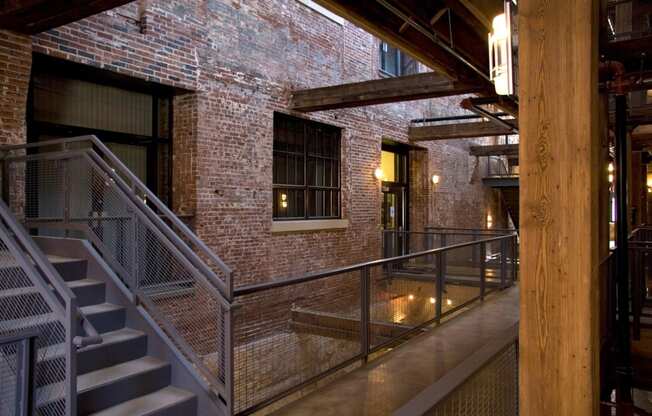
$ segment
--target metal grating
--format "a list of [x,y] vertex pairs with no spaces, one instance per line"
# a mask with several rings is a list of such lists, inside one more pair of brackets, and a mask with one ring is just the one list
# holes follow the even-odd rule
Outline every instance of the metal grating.
[[516,341],[504,349],[482,368],[468,379],[458,388],[442,401],[424,415],[431,416],[514,416],[519,414],[518,395],[518,349]]

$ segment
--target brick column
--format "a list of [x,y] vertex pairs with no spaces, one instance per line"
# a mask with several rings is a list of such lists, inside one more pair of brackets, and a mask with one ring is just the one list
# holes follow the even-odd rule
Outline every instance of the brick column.
[[31,37],[7,31],[0,31],[0,144],[16,144],[26,142],[26,109],[32,59],[32,44]]

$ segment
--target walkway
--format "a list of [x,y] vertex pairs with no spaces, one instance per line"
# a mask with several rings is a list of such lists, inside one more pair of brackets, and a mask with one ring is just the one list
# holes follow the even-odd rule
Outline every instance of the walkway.
[[519,305],[519,291],[517,286],[488,297],[483,304],[476,306],[443,324],[439,327],[405,343],[391,352],[365,366],[278,410],[274,415],[301,415],[370,416],[389,415],[420,392],[459,364],[493,337],[508,329],[518,321]]

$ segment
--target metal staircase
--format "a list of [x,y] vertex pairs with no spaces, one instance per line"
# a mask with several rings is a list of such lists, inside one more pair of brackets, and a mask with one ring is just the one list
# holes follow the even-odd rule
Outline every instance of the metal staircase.
[[[32,406],[40,415],[227,415],[233,413],[231,309],[231,270],[213,253],[95,137],[87,136],[16,146],[0,147],[3,202],[0,206],[0,337],[27,332],[36,334],[35,379]],[[17,349],[0,347],[0,370],[7,368],[17,377],[21,370],[11,363],[17,362]],[[0,390],[0,413],[12,407],[11,398]],[[27,230],[37,233],[39,237],[28,236]]]

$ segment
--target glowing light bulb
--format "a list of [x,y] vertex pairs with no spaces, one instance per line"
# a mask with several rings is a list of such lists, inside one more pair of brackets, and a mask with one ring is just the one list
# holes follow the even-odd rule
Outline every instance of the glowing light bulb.
[[376,178],[376,179],[380,180],[384,178],[384,174],[382,169],[379,167],[375,169],[374,175]]
[[448,306],[452,306],[453,305],[453,301],[451,299],[447,299],[446,302]]
[[408,297],[408,299],[411,300],[409,301],[414,300],[414,296],[413,294],[409,294]]
[[434,297],[430,297],[430,298],[429,300],[431,304],[435,304],[436,303],[436,299]]
[[440,177],[437,175],[433,175],[431,179],[433,184],[437,185],[440,181]]

